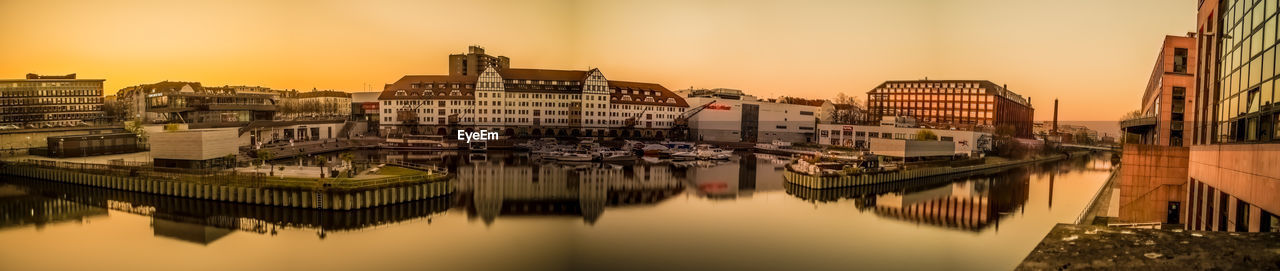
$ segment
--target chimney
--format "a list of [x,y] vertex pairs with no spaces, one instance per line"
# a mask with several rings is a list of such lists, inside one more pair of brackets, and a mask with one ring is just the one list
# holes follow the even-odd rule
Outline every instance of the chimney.
[[1058,99],[1055,99],[1054,105],[1053,118],[1053,125],[1052,132],[1057,133],[1058,129]]

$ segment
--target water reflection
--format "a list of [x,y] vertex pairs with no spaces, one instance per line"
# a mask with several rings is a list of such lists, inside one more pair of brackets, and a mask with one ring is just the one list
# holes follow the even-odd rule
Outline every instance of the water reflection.
[[600,219],[606,208],[652,205],[684,191],[683,183],[673,175],[671,166],[653,164],[553,163],[536,163],[526,157],[506,156],[502,159],[490,160],[472,160],[469,164],[453,166],[453,170],[456,174],[460,208],[465,209],[469,219],[478,217],[487,225],[491,224],[500,216],[581,216],[585,223],[593,224]]
[[[442,165],[451,170],[458,192],[448,197],[356,211],[321,211],[193,200],[22,179],[0,179],[0,240],[38,245],[0,246],[0,269],[94,269],[86,264],[29,260],[40,255],[102,250],[103,259],[126,263],[132,253],[148,253],[178,265],[192,262],[208,269],[241,269],[245,266],[222,260],[247,253],[279,256],[249,261],[243,264],[281,269],[419,269],[429,265],[451,270],[518,269],[757,269],[845,269],[849,266],[870,269],[948,269],[997,270],[1013,268],[1054,224],[1073,221],[1108,176],[1109,159],[1091,157],[960,176],[839,189],[814,190],[787,184],[780,174],[789,158],[742,153],[728,161],[702,162],[640,161],[625,164],[549,163],[519,153],[357,152],[360,160],[401,160]],[[212,255],[206,258],[165,257],[183,255]],[[312,262],[317,256],[336,260]],[[92,221],[80,225],[61,221]],[[494,262],[494,252],[505,257]]]
[[79,222],[91,217],[108,215],[105,208],[81,204],[44,195],[39,191],[34,191],[21,186],[0,183],[0,229],[20,227],[34,227],[42,230],[46,225],[73,221]]
[[21,179],[12,180],[0,188],[0,207],[5,209],[2,227],[17,227],[78,220],[91,216],[106,215],[107,209],[153,217],[154,235],[203,244],[211,243],[235,231],[273,235],[278,228],[299,228],[315,230],[320,238],[331,232],[356,230],[415,219],[426,219],[450,209],[461,209],[468,218],[490,226],[502,216],[539,216],[580,217],[586,225],[596,224],[608,209],[654,205],[685,192],[711,200],[731,200],[750,197],[757,192],[783,190],[787,194],[816,204],[850,199],[860,212],[869,212],[882,217],[968,231],[980,231],[989,226],[998,226],[1000,220],[1027,203],[1031,174],[1050,179],[1048,205],[1052,209],[1055,175],[1078,171],[1107,171],[1109,166],[1090,162],[1098,159],[1076,159],[1006,170],[989,170],[957,176],[927,178],[913,181],[846,188],[816,190],[789,184],[781,180],[780,173],[789,158],[763,154],[741,153],[730,161],[690,161],[644,160],[631,163],[563,163],[542,161],[522,153],[500,152],[477,154],[454,152],[405,152],[372,151],[357,153],[358,159],[413,162],[443,165],[453,172],[458,192],[451,196],[379,208],[353,211],[325,211],[194,200]]
[[452,197],[442,197],[372,209],[341,211],[302,209],[189,199],[34,180],[22,178],[7,178],[3,182],[4,189],[24,192],[19,196],[6,196],[0,199],[0,208],[5,211],[5,227],[17,227],[26,225],[21,222],[9,223],[10,214],[24,214],[28,208],[35,214],[38,208],[40,215],[33,215],[38,221],[77,219],[89,216],[106,215],[108,209],[150,217],[155,236],[207,245],[235,231],[274,235],[279,228],[296,228],[314,230],[319,238],[324,238],[328,233],[357,230],[388,224],[431,217],[447,210],[452,205]]

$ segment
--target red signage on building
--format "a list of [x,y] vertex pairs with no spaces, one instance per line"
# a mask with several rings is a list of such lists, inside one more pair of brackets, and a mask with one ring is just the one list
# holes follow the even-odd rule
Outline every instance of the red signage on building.
[[727,105],[717,104],[710,104],[705,107],[705,109],[718,110],[731,110],[731,106]]
[[379,103],[377,102],[366,102],[361,105],[361,109],[368,111],[372,110],[373,111],[377,111],[379,108]]

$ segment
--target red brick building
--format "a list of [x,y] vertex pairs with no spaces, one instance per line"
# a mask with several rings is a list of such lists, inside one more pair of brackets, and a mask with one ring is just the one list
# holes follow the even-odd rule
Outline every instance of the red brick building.
[[1009,90],[1003,86],[984,80],[914,80],[910,81],[887,81],[868,92],[867,107],[866,113],[871,120],[878,120],[883,117],[902,116],[914,117],[920,125],[944,129],[954,128],[968,130],[995,132],[1000,128],[1007,127],[1012,130],[1014,136],[1022,138],[1032,138],[1032,131],[1034,112],[1030,98],[1026,98]]

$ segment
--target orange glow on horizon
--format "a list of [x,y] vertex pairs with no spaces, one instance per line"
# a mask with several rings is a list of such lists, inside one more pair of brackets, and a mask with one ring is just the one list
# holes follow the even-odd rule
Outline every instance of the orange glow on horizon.
[[483,45],[491,54],[511,57],[512,67],[558,69],[600,68],[609,79],[660,83],[670,89],[727,87],[741,89],[761,97],[792,96],[830,99],[840,92],[865,98],[865,93],[882,81],[916,79],[986,79],[1033,98],[1038,120],[1051,119],[1053,98],[1061,99],[1063,120],[1114,122],[1125,112],[1137,109],[1163,36],[1194,30],[1195,0],[1087,1],[607,1],[207,1],[0,1],[0,30],[6,41],[0,44],[0,78],[20,78],[27,73],[55,74],[76,73],[83,78],[106,79],[106,94],[127,86],[164,81],[197,81],[209,85],[256,85],[282,89],[381,90],[382,85],[408,74],[446,74],[448,54],[465,52],[467,45]]

